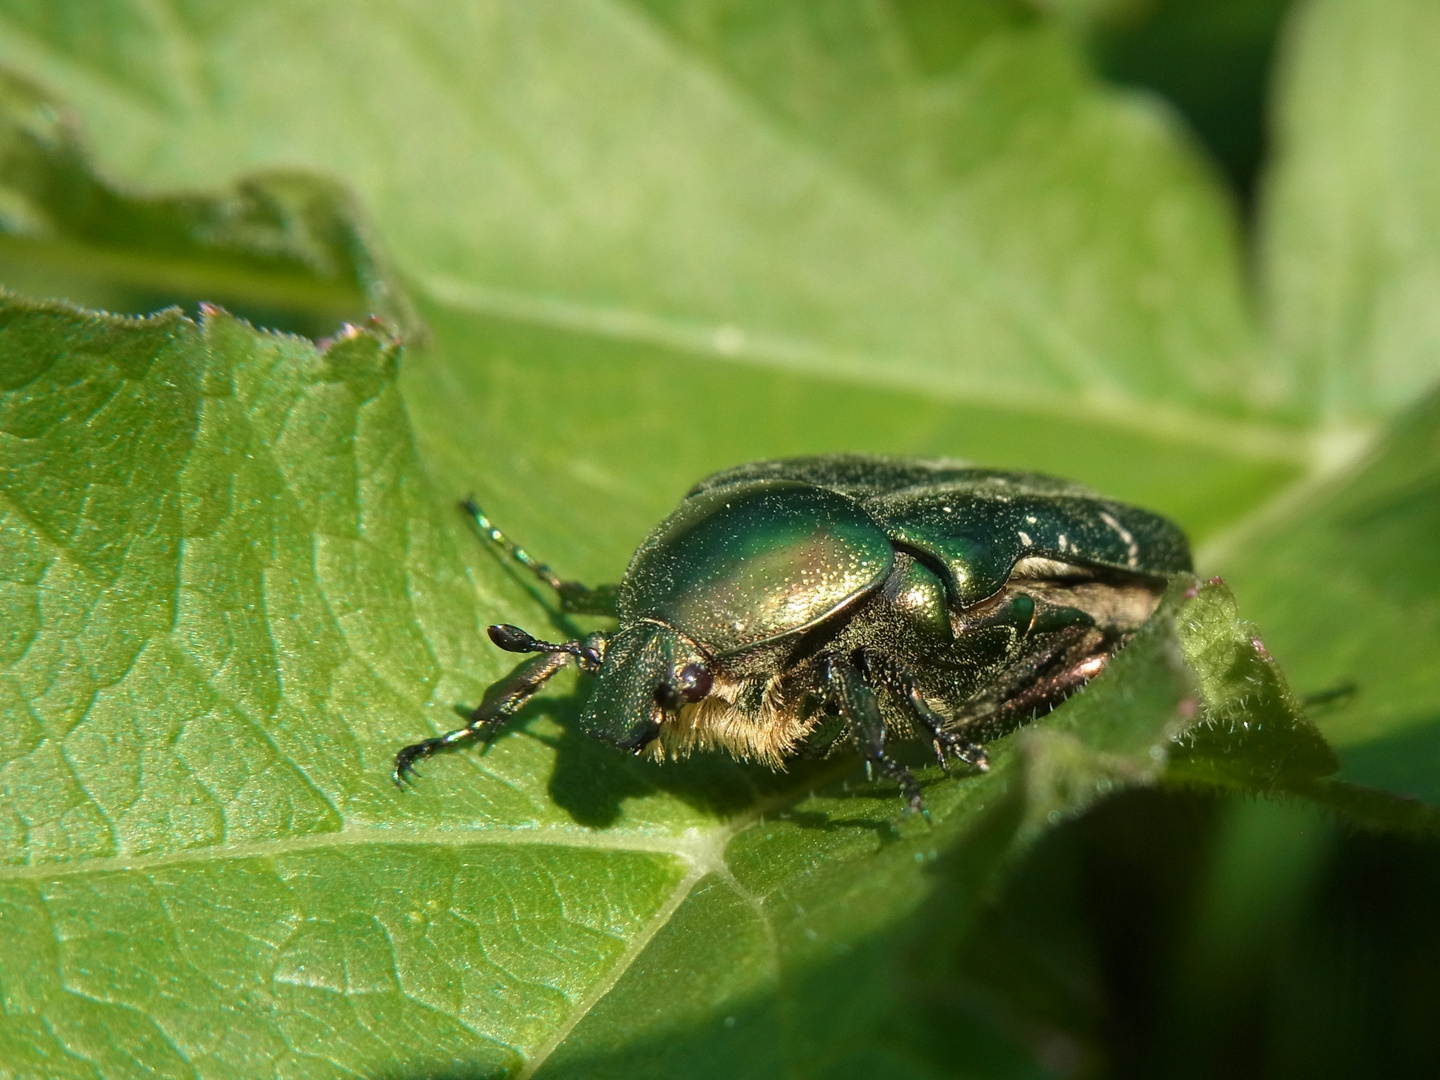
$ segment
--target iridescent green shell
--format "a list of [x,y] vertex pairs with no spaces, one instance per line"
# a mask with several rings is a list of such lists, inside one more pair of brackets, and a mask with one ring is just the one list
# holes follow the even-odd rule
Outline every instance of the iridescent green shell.
[[731,653],[805,628],[829,617],[885,580],[894,562],[893,548],[887,535],[854,500],[821,487],[781,480],[761,480],[692,495],[644,541],[631,563],[620,589],[618,614],[622,625],[649,619],[670,626],[713,654]]
[[981,601],[1003,587],[1020,559],[1039,557],[1070,564],[1111,569],[1157,578],[1192,569],[1187,541],[1177,527],[1154,513],[1102,498],[1081,487],[1027,474],[972,470],[969,477],[913,486],[860,500],[896,544],[924,553],[943,565],[956,603],[962,607]]
[[649,620],[670,626],[712,655],[731,654],[811,628],[852,605],[883,582],[893,566],[896,547],[910,551],[944,577],[952,608],[961,609],[997,593],[1023,558],[1039,558],[1160,578],[1191,568],[1188,545],[1178,528],[1157,514],[1103,498],[1077,484],[1040,475],[973,468],[951,461],[836,455],[749,464],[708,477],[695,486],[676,511],[652,532],[636,553],[619,591],[620,624]]

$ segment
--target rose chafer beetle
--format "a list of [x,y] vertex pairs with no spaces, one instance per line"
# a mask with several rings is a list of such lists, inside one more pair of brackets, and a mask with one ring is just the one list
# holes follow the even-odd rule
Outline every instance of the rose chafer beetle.
[[591,588],[561,579],[503,536],[472,502],[465,504],[484,534],[557,591],[563,612],[614,615],[617,629],[558,644],[542,641],[511,625],[491,625],[488,636],[503,650],[537,654],[490,688],[464,728],[402,748],[393,765],[397,784],[434,750],[492,734],[569,661],[597,678],[580,717],[584,731],[624,749],[661,760],[711,748],[780,768],[791,755],[825,752],[845,740],[900,786],[911,809],[924,811],[920,787],[910,770],[886,754],[889,735],[919,736],[929,741],[942,769],[952,757],[983,771],[989,766],[981,743],[1054,706],[1091,679],[1155,610],[1169,576],[1192,568],[1187,540],[1176,526],[1152,512],[1108,500],[1075,483],[1036,474],[974,468],[954,461],[829,455],[747,464],[702,479],[642,542],[618,586]]

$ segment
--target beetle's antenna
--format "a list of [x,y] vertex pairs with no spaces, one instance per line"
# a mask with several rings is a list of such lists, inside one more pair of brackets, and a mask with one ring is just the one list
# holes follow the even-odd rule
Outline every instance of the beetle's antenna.
[[522,629],[511,624],[496,624],[487,627],[487,634],[495,645],[506,651],[518,653],[529,653],[534,652],[579,654],[580,647],[576,642],[556,643],[547,642],[534,637]]
[[473,497],[467,497],[460,505],[474,521],[477,527],[485,537],[502,549],[515,561],[530,571],[540,580],[558,592],[562,590],[564,583],[548,565],[536,559],[506,536],[485,514]]
[[535,638],[522,629],[510,624],[498,624],[487,627],[487,634],[495,645],[506,651],[518,653],[535,653],[566,654],[576,657],[584,670],[591,671],[596,670],[603,659],[603,635],[592,634],[582,640],[559,643],[548,642]]

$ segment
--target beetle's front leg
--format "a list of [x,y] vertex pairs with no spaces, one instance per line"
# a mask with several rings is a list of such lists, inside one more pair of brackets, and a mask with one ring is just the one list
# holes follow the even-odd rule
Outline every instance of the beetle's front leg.
[[988,756],[982,746],[946,728],[947,719],[931,708],[924,698],[915,675],[900,662],[872,650],[864,650],[859,658],[862,669],[871,681],[882,684],[917,724],[930,733],[935,754],[942,770],[948,771],[948,754],[984,772],[989,770]]
[[884,749],[886,729],[875,692],[866,683],[859,670],[846,660],[832,660],[827,665],[826,680],[829,698],[847,722],[868,766],[874,764],[899,784],[911,810],[928,817],[919,785],[913,774],[903,765],[888,757]]
[[508,676],[490,686],[465,727],[402,748],[394,758],[393,778],[396,785],[402,787],[409,774],[414,772],[416,762],[426,759],[439,749],[492,734],[570,660],[572,653],[557,650],[543,653],[522,663]]

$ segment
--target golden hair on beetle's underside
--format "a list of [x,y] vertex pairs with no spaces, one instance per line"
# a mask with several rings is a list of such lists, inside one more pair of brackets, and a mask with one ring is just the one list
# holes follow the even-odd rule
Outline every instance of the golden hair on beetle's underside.
[[698,703],[685,705],[676,716],[668,717],[662,725],[659,738],[651,744],[651,755],[658,760],[685,757],[697,750],[724,749],[740,760],[756,760],[776,769],[782,769],[786,758],[794,754],[803,740],[816,726],[818,716],[803,718],[785,702],[779,678],[773,676],[766,684],[758,711],[746,711],[736,704],[743,683],[737,681],[716,679],[710,695]]

